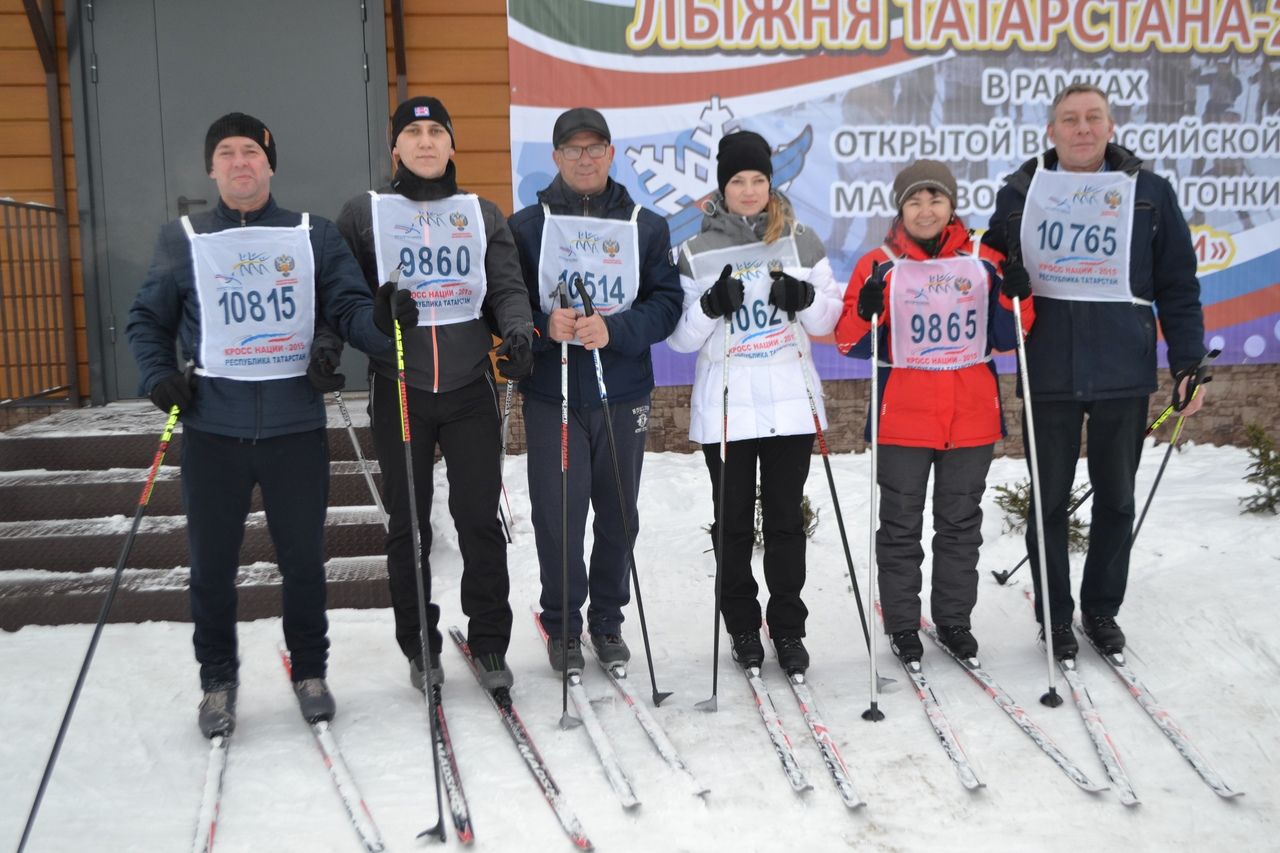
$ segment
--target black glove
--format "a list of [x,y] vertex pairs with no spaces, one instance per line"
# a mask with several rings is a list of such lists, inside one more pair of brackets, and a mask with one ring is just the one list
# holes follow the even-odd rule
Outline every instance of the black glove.
[[1004,276],[1001,283],[1001,291],[1004,296],[1010,299],[1026,300],[1033,295],[1030,284],[1030,276],[1022,264],[1009,258],[1004,265]]
[[393,337],[395,332],[393,320],[398,322],[403,329],[416,326],[418,322],[418,311],[416,303],[409,291],[397,289],[396,285],[387,281],[379,289],[374,299],[373,320],[378,329],[387,335]]
[[156,406],[167,414],[176,405],[180,411],[185,411],[192,401],[195,383],[195,376],[180,372],[175,372],[157,382],[149,393],[149,398]]
[[336,348],[328,341],[317,337],[313,343],[311,357],[307,371],[307,377],[315,389],[323,393],[328,393],[341,390],[345,387],[345,375],[336,372],[341,360],[342,347],[340,339]]
[[533,370],[534,358],[532,351],[532,322],[516,327],[510,331],[496,350],[498,369],[502,376],[510,381],[521,381],[530,376]]
[[858,317],[870,322],[875,315],[883,315],[885,310],[884,294],[886,287],[882,265],[877,262],[873,262],[870,276],[859,291],[857,306]]
[[813,303],[815,296],[815,289],[809,282],[799,280],[780,270],[773,270],[770,274],[773,281],[769,296],[769,303],[790,314],[803,310]]
[[[1197,365],[1172,371],[1173,377],[1172,401],[1175,411],[1182,411],[1193,399],[1200,385],[1213,381],[1209,371],[1210,362],[1220,354],[1220,350],[1213,350]],[[1190,378],[1184,395],[1179,393],[1180,386],[1184,378]]]
[[743,283],[732,276],[732,265],[726,264],[718,280],[701,296],[700,305],[705,315],[713,319],[726,316],[738,310],[743,304],[745,289]]

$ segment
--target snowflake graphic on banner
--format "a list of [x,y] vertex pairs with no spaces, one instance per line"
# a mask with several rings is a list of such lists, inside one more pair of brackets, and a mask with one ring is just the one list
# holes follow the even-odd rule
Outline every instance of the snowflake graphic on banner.
[[667,216],[675,215],[704,196],[715,188],[715,155],[721,137],[739,128],[730,124],[735,114],[713,95],[701,112],[698,125],[692,132],[690,142],[682,146],[677,144],[659,146],[649,145],[628,148],[625,152],[647,191],[652,194],[651,204]]

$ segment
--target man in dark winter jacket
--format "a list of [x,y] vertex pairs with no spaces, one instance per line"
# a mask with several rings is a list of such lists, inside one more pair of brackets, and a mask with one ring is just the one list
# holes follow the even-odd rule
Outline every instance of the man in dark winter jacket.
[[[1087,423],[1089,477],[1094,490],[1090,541],[1079,594],[1085,633],[1105,652],[1119,652],[1126,641],[1115,619],[1125,595],[1135,514],[1134,481],[1142,447],[1149,395],[1157,389],[1155,307],[1168,349],[1168,362],[1175,381],[1175,401],[1184,416],[1193,414],[1203,403],[1203,319],[1194,252],[1188,228],[1169,182],[1149,171],[1129,151],[1109,141],[1115,130],[1104,92],[1090,85],[1072,84],[1057,95],[1051,108],[1048,136],[1054,148],[1012,173],[1001,188],[984,242],[1008,256],[1004,276],[1035,293],[1036,323],[1026,345],[1044,520],[1051,636],[1057,657],[1073,657],[1079,647],[1071,628],[1073,609],[1067,547],[1068,507],[1083,423]],[[1031,516],[1026,537],[1038,599],[1040,595],[1035,519]]]
[[[414,97],[398,105],[391,118],[390,136],[396,171],[390,185],[347,201],[336,223],[357,258],[371,293],[400,269],[400,286],[411,291],[418,304],[420,325],[408,332],[404,344],[406,389],[412,447],[414,498],[420,532],[422,579],[428,603],[428,674],[433,684],[441,681],[439,607],[431,602],[430,552],[434,454],[438,443],[446,462],[450,507],[463,560],[460,603],[469,620],[468,642],[488,690],[511,686],[513,679],[505,661],[512,623],[505,538],[497,516],[501,489],[500,422],[489,355],[492,344],[488,316],[504,340],[498,350],[500,370],[509,382],[525,379],[533,368],[533,324],[512,234],[496,204],[458,189],[454,161],[454,129],[445,106],[433,97]],[[388,570],[398,645],[410,662],[410,681],[420,689],[424,679],[410,513],[410,499],[401,430],[395,354],[390,352],[373,357],[370,407],[375,445],[381,469],[384,504],[390,516],[387,538]]]
[[[269,192],[276,161],[275,139],[261,120],[234,112],[212,123],[205,140],[205,165],[221,196],[215,209],[169,223],[162,228],[148,273],[130,311],[127,336],[141,372],[140,389],[163,411],[180,410],[183,423],[182,485],[191,560],[191,600],[195,647],[204,694],[198,722],[207,737],[232,733],[238,677],[235,580],[251,493],[257,483],[282,576],[284,636],[291,656],[292,679],[304,715],[312,722],[332,718],[335,705],[324,680],[328,651],[323,540],[329,478],[324,399],[307,377],[314,331],[320,321],[370,355],[392,347],[393,321],[416,322],[413,301],[386,289],[371,299],[355,262],[330,221],[279,208]],[[185,371],[175,359],[175,338],[190,368]]]
[[[626,663],[630,653],[621,636],[622,609],[629,601],[627,528],[634,538],[639,526],[636,506],[653,382],[650,346],[668,337],[679,320],[684,295],[671,254],[666,220],[634,203],[625,188],[608,177],[614,151],[605,117],[592,108],[574,108],[557,118],[552,135],[558,177],[538,195],[539,201],[510,218],[538,333],[533,380],[523,384],[530,498],[542,580],[541,622],[549,637],[548,650],[553,669],[581,670],[583,658],[578,642],[582,627],[581,607],[590,596],[587,620],[593,646],[604,663]],[[562,606],[560,349],[568,340],[568,613]],[[617,464],[626,506],[620,508],[592,353],[599,352],[610,403],[609,416],[618,449]],[[582,553],[588,502],[595,511],[589,574]],[[578,286],[586,290],[596,313],[586,317]],[[563,283],[573,306],[562,309],[555,292]],[[569,638],[566,648],[559,639],[566,620]]]

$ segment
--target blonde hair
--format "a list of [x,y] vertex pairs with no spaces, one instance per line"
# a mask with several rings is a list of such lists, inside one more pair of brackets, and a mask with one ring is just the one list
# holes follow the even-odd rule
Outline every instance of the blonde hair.
[[780,193],[771,191],[765,211],[768,217],[768,225],[762,239],[765,244],[771,244],[779,239],[785,233],[789,231],[795,222],[795,213],[790,203]]

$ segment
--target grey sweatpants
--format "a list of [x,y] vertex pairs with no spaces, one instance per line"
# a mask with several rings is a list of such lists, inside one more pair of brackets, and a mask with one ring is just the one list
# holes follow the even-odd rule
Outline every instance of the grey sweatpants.
[[924,553],[922,545],[923,514],[930,468],[934,472],[931,616],[935,624],[970,627],[970,615],[976,603],[982,515],[980,503],[993,454],[993,445],[946,450],[880,445],[876,480],[880,486],[879,526],[876,539],[879,591],[887,634],[919,627],[921,612],[920,597]]

